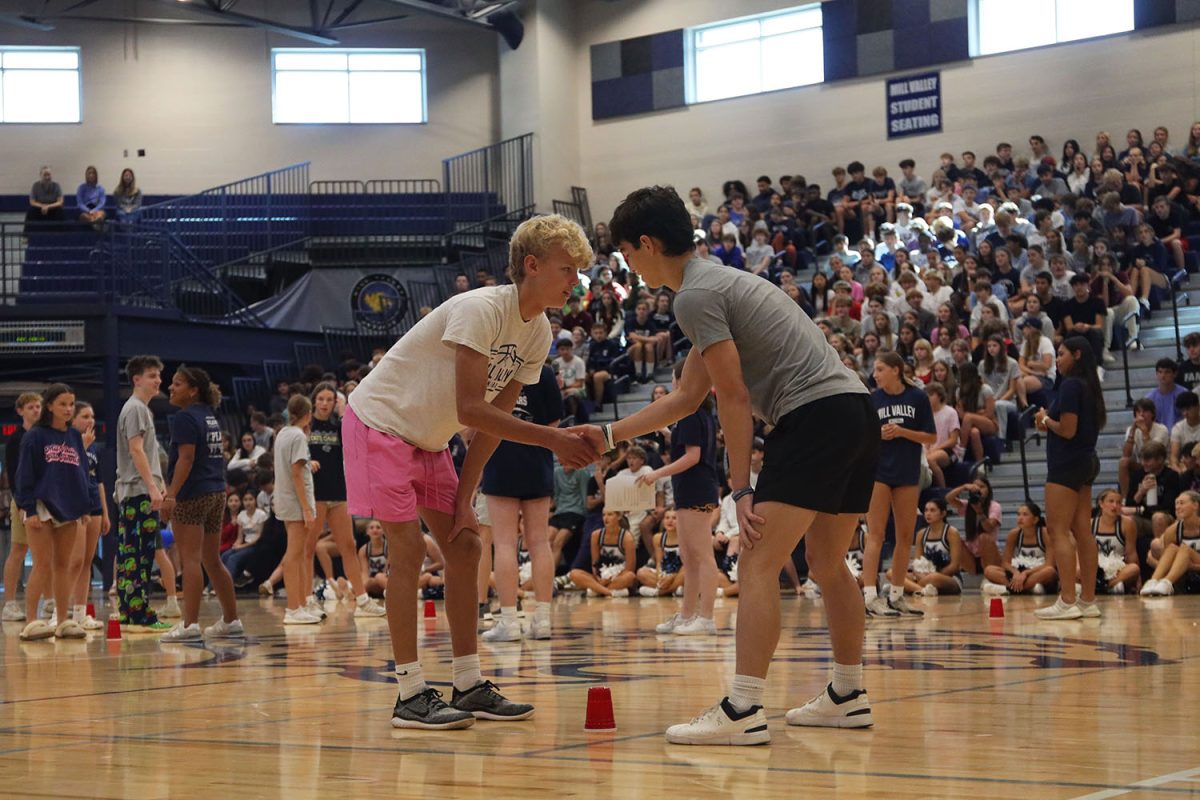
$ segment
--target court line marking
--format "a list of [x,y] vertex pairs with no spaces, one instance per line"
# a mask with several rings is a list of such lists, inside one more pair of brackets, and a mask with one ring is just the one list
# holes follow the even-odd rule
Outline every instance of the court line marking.
[[[1192,781],[1194,776],[1200,775],[1200,767],[1157,776],[1128,784],[1124,787],[1105,790],[1077,797],[1071,800],[1104,800],[1125,795],[1135,791],[1149,789],[1153,791],[1163,791],[1159,787],[1166,783]],[[1195,792],[1195,788],[1182,788],[1177,791]]]

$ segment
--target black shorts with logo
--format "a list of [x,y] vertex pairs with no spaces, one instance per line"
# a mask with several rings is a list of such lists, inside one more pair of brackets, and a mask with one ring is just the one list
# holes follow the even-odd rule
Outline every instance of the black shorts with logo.
[[866,513],[870,503],[880,448],[880,427],[877,414],[868,394],[837,394],[808,403],[787,413],[766,438],[764,461],[755,492],[755,502],[779,502],[824,513]]

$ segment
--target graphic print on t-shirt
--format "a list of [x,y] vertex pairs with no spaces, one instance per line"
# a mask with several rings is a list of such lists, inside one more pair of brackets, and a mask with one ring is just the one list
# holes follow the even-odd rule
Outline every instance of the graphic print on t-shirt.
[[894,424],[903,426],[905,422],[915,420],[917,415],[917,411],[916,406],[910,404],[898,403],[883,406],[877,409],[878,416],[881,422]]
[[489,360],[488,381],[488,394],[496,394],[503,390],[511,381],[525,362],[521,357],[516,344],[508,343],[491,349]]

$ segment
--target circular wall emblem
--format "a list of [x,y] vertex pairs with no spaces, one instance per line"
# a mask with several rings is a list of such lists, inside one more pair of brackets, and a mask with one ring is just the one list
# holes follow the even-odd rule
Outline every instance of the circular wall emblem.
[[365,277],[356,284],[351,295],[351,306],[356,324],[363,328],[378,331],[387,331],[393,328],[406,313],[409,300],[407,291],[403,285],[390,275],[382,274],[373,274]]

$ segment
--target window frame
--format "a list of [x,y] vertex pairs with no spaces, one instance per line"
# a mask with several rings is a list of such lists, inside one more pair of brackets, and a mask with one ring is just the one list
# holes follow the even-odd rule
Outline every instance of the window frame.
[[1059,20],[1061,16],[1060,0],[1045,0],[1053,3],[1054,31],[1053,41],[1045,43],[983,53],[981,45],[981,23],[982,13],[981,4],[991,0],[973,0],[968,5],[969,45],[970,57],[974,59],[1037,50],[1046,48],[1100,40],[1116,36],[1128,35],[1137,31],[1135,13],[1135,0],[1123,0],[1129,3],[1130,13],[1130,28],[1079,38],[1061,39]]
[[[427,81],[428,62],[426,48],[302,48],[272,47],[269,53],[269,66],[271,74],[272,125],[299,125],[303,126],[322,125],[371,126],[392,125],[425,125],[429,123],[429,111]],[[279,119],[279,105],[277,87],[277,76],[281,72],[316,72],[345,75],[346,79],[346,119],[333,121],[292,121]],[[354,121],[351,103],[351,76],[358,74],[392,74],[419,75],[420,91],[420,119],[413,121]],[[277,69],[275,56],[282,54],[339,54],[345,57],[346,65],[345,69],[327,70],[307,68],[303,69]],[[356,69],[351,65],[355,55],[417,55],[420,61],[419,69]]]
[[[84,120],[83,67],[81,46],[36,46],[0,45],[0,126],[37,125],[81,125]],[[28,120],[10,121],[5,118],[3,83],[4,73],[10,69],[3,66],[3,54],[10,52],[33,53],[60,53],[65,52],[74,53],[76,57],[76,65],[73,69],[37,68],[12,68],[13,72],[40,71],[75,72],[77,87],[77,111],[75,120]]]
[[[789,8],[763,13],[721,20],[684,28],[684,55],[685,105],[693,105],[742,98],[782,91],[788,91],[825,83],[823,40],[823,20],[822,2],[818,0]],[[697,56],[704,50],[752,41],[758,45],[759,67],[759,88],[754,91],[699,100]],[[763,71],[763,49],[762,44],[765,40],[813,31],[822,39],[822,47],[817,61],[820,67],[820,76],[818,80],[782,87],[766,89],[761,88]],[[710,45],[706,47],[698,43],[703,32],[749,23],[757,23],[759,27],[758,36]],[[792,15],[816,12],[820,22],[816,25],[763,35],[763,24],[769,20]]]

